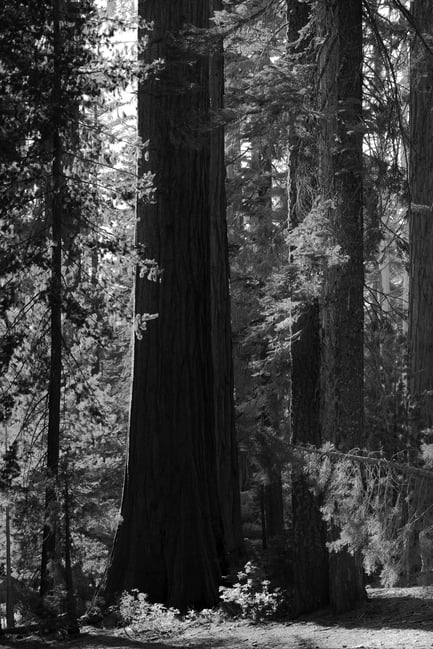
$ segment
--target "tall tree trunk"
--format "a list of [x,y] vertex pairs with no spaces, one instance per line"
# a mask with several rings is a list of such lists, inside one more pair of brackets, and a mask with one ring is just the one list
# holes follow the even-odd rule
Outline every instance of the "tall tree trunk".
[[[324,200],[329,201],[326,206],[331,234],[331,246],[339,245],[339,257],[328,264],[321,303],[321,417],[322,439],[331,441],[342,451],[363,445],[363,229],[362,134],[361,128],[362,108],[362,0],[321,0],[319,23],[325,38],[320,57],[320,97],[323,114],[323,136],[320,155],[320,178]],[[365,597],[361,560],[344,551],[330,554],[330,599],[335,611],[349,610],[357,601]],[[332,537],[339,534],[333,530]]]
[[62,0],[53,0],[52,10],[53,20],[53,46],[54,68],[52,97],[53,119],[52,153],[53,157],[52,166],[51,196],[47,199],[50,211],[52,234],[52,244],[50,302],[51,319],[50,336],[50,348],[51,354],[48,399],[47,472],[47,481],[45,503],[45,519],[43,529],[40,592],[41,598],[54,589],[54,568],[58,562],[57,557],[56,542],[58,517],[57,490],[59,459],[61,390],[62,356],[62,307],[61,302],[62,240],[61,236],[63,203],[62,196],[63,175],[62,162],[62,145],[60,132],[61,80],[61,61],[62,45],[60,27],[62,15]]
[[[312,491],[307,477],[303,471],[303,466],[297,467],[293,467],[292,490],[295,606],[296,613],[300,614],[318,609],[329,604],[329,558],[326,543],[326,529],[320,509],[322,499]],[[319,385],[320,360],[319,309],[317,301],[305,305],[296,325],[296,329],[300,334],[292,347],[292,440],[294,444],[308,444],[321,445],[321,439],[319,418],[320,408]]]
[[[410,200],[409,219],[409,302],[408,325],[408,350],[409,358],[408,387],[412,403],[415,407],[412,416],[412,439],[407,440],[409,458],[417,453],[417,448],[422,440],[422,431],[430,432],[433,427],[433,342],[431,334],[431,325],[433,314],[433,152],[431,144],[433,133],[432,103],[433,99],[433,54],[427,48],[433,34],[433,19],[431,3],[426,0],[413,0],[412,13],[417,29],[412,41],[410,75],[410,136],[409,179]],[[410,578],[413,567],[412,557],[419,555],[419,529],[412,531],[408,544],[406,578]],[[420,521],[421,529],[424,521]]]
[[162,272],[161,282],[151,282],[137,271],[135,294],[136,322],[145,313],[159,314],[135,340],[132,395],[129,430],[129,448],[121,513],[122,521],[117,532],[105,585],[106,597],[134,588],[147,593],[151,599],[184,610],[188,607],[211,607],[217,602],[221,568],[224,558],[224,542],[218,495],[212,369],[211,311],[209,262],[210,246],[209,164],[210,159],[209,90],[209,58],[193,49],[194,36],[187,41],[181,31],[190,27],[207,28],[209,18],[209,3],[186,0],[170,3],[153,0],[139,0],[140,17],[155,24],[145,51],[145,63],[164,58],[165,66],[156,79],[150,76],[139,84],[139,134],[144,141],[149,140],[148,159],[141,158],[139,172],[155,172],[156,195],[154,204],[137,203],[137,245],[143,247],[144,258],[156,260]]
[[[433,133],[433,56],[418,32],[414,35],[411,52],[410,107],[410,193],[411,200],[409,217],[410,266],[409,273],[409,386],[411,397],[417,405],[416,432],[433,428],[433,339],[431,335],[431,324],[433,320],[433,150],[431,144]],[[413,17],[420,32],[430,44],[433,33],[433,15],[431,3],[427,0],[415,0],[412,4]]]
[[[299,614],[315,610],[329,604],[329,572],[328,551],[326,547],[326,530],[320,509],[321,499],[312,492],[302,466],[294,465],[292,473],[292,493],[295,611]],[[307,297],[294,328],[295,340],[292,345],[292,443],[297,444],[308,444],[321,445],[320,419],[320,326],[318,300]],[[306,168],[311,167],[311,151],[303,149],[302,142],[294,133],[290,139],[289,178],[289,215],[291,228],[297,227],[304,217],[298,206],[305,204],[305,196],[298,196],[298,188],[305,180]],[[288,0],[287,8],[289,55],[296,55],[299,62],[308,63],[307,47],[310,39],[298,41],[310,18],[310,5],[296,0]]]
[[[209,59],[209,78],[211,121],[210,152],[210,186],[209,195],[211,220],[210,227],[210,280],[214,403],[214,423],[215,427],[218,492],[223,525],[225,546],[229,561],[228,570],[236,569],[242,545],[238,461],[234,411],[234,395],[232,349],[231,316],[229,284],[229,266],[226,211],[225,174],[225,153],[224,130],[222,118],[224,87],[224,57],[222,39],[216,38]],[[210,0],[210,13],[222,9],[222,0]]]

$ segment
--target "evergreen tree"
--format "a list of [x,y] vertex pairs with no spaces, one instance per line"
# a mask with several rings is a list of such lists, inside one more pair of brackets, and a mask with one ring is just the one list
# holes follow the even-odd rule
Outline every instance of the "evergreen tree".
[[[363,217],[362,104],[362,0],[324,0],[318,5],[320,34],[324,40],[320,57],[320,102],[323,115],[319,174],[331,244],[337,247],[336,257],[326,268],[320,311],[322,332],[321,341],[321,410],[320,421],[323,440],[331,441],[344,451],[361,446],[363,442],[363,296],[364,282],[363,259]],[[343,551],[330,554],[330,601],[335,610],[339,612],[351,608],[356,601],[365,598],[360,558]]]
[[62,222],[65,205],[64,198],[64,186],[62,120],[63,89],[62,68],[62,45],[61,22],[66,19],[60,0],[54,0],[52,8],[52,54],[53,58],[52,83],[51,121],[53,132],[51,145],[53,161],[52,165],[51,182],[47,192],[48,216],[47,221],[51,221],[52,243],[51,272],[49,301],[50,307],[50,374],[48,392],[47,470],[47,479],[45,513],[42,546],[41,579],[40,591],[42,598],[54,590],[54,577],[58,562],[56,537],[58,532],[57,494],[56,493],[59,467],[61,402],[62,360]]
[[[0,84],[10,93],[1,132],[12,143],[9,153],[3,149],[0,156],[2,184],[1,226],[6,236],[0,242],[0,274],[6,288],[1,300],[1,384],[2,422],[10,440],[16,445],[23,470],[11,494],[13,568],[16,575],[28,579],[34,587],[41,566],[41,592],[47,603],[63,606],[64,587],[71,589],[71,568],[85,581],[97,577],[106,538],[96,543],[91,528],[102,528],[107,537],[111,529],[103,510],[117,508],[117,496],[113,494],[120,467],[118,456],[124,438],[121,430],[122,404],[114,395],[121,381],[106,372],[107,349],[125,312],[125,299],[120,286],[123,282],[128,294],[128,277],[121,277],[132,249],[112,227],[116,210],[111,205],[127,196],[126,176],[135,190],[135,170],[118,168],[115,181],[106,174],[102,180],[101,169],[111,169],[110,150],[117,138],[114,128],[108,143],[100,115],[116,107],[117,102],[108,107],[107,94],[132,77],[124,62],[100,57],[101,50],[110,47],[110,37],[104,30],[92,1],[90,1],[4,3],[1,9],[0,50]],[[64,503],[62,467],[68,457],[68,503]],[[88,524],[96,495],[102,498],[97,507],[98,518]],[[149,185],[145,177],[140,184],[144,194]],[[67,508],[69,534],[63,533]],[[125,146],[135,148],[136,135]],[[75,541],[67,559],[69,540]],[[121,159],[120,146],[116,146],[116,155]],[[113,273],[113,257],[117,263]],[[42,554],[40,545],[43,527]]]
[[[295,609],[300,612],[314,610],[329,603],[328,552],[326,546],[326,531],[320,508],[320,497],[312,491],[302,462],[294,464],[292,471],[292,494]],[[320,329],[318,297],[314,290],[311,295],[301,285],[298,306],[298,313],[293,329],[292,352],[292,443],[321,445],[320,412]],[[304,118],[304,133],[294,125],[291,133],[289,155],[289,214],[292,236],[295,241],[297,229],[313,208],[313,196],[319,191],[314,179],[318,169],[317,150],[313,145],[313,133],[305,134]],[[292,57],[294,65],[302,65],[308,70],[312,70],[313,50],[311,40],[313,26],[310,6],[303,2],[289,1],[287,5],[288,21],[288,55]],[[317,95],[316,78],[313,77],[307,89],[313,106]],[[295,264],[297,252],[295,248],[291,253]]]
[[433,313],[433,261],[431,244],[433,233],[432,213],[433,195],[433,153],[430,141],[433,128],[433,117],[431,111],[431,104],[433,89],[433,54],[429,45],[433,30],[432,14],[430,4],[422,0],[416,0],[412,6],[412,13],[416,31],[413,37],[411,52],[410,83],[410,156],[409,179],[410,200],[409,213],[409,240],[410,246],[409,289],[410,293],[409,312],[409,386],[412,399],[416,408],[414,423],[418,433],[424,431],[428,434],[433,427],[433,349],[430,329]]
[[[286,46],[283,13],[264,2],[254,6],[244,3],[220,18],[229,32],[226,49],[227,73],[227,105],[231,119],[227,129],[229,177],[227,182],[230,210],[230,235],[232,280],[233,328],[236,344],[234,349],[238,431],[245,469],[242,485],[245,500],[251,502],[252,491],[257,521],[260,517],[262,546],[272,552],[271,545],[280,542],[285,529],[281,472],[286,457],[288,437],[288,400],[290,381],[287,246],[284,238],[287,225],[284,160],[287,140],[287,114],[293,116],[295,100],[285,105],[285,99],[294,95],[296,84],[291,78],[284,56]],[[258,529],[250,529],[254,536]]]
[[212,331],[210,277],[211,206],[209,196],[210,180],[209,56],[198,38],[198,31],[209,27],[209,4],[199,2],[180,2],[169,8],[156,0],[139,3],[140,17],[155,23],[144,56],[146,61],[164,58],[164,67],[156,79],[151,76],[141,82],[139,89],[139,133],[143,140],[150,140],[148,158],[140,161],[141,172],[153,170],[156,188],[154,203],[138,202],[137,243],[143,247],[142,274],[137,270],[135,296],[135,316],[137,331],[134,347],[134,362],[128,457],[121,513],[122,521],[117,532],[105,585],[106,597],[134,588],[147,593],[152,600],[180,608],[213,606],[218,598],[218,585],[225,562],[224,537],[218,493],[218,477],[216,457],[215,420],[213,384]]
[[[209,195],[211,219],[210,242],[210,283],[211,305],[214,407],[218,490],[224,533],[225,547],[229,557],[231,567],[235,566],[241,551],[242,544],[240,518],[240,505],[238,475],[238,459],[234,409],[231,313],[229,282],[230,273],[228,251],[225,182],[225,150],[223,117],[222,113],[224,106],[224,57],[222,36],[218,35],[211,40],[209,61],[210,141]],[[222,3],[218,0],[211,0],[211,13],[222,9]]]

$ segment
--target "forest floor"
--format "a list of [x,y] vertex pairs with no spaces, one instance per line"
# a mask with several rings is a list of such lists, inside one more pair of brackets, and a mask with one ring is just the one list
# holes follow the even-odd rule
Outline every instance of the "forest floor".
[[368,588],[368,601],[355,611],[336,617],[329,611],[325,610],[288,622],[271,622],[263,624],[254,624],[243,621],[213,621],[197,624],[188,624],[172,633],[168,629],[162,635],[154,629],[150,632],[137,636],[127,629],[99,629],[91,627],[84,628],[79,638],[66,640],[31,637],[27,638],[0,637],[0,649],[219,649],[409,649],[431,649],[433,645],[433,586],[390,589]]

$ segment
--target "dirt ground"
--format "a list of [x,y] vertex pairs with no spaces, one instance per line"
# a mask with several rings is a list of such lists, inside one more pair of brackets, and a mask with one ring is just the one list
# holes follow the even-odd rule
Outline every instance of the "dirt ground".
[[355,611],[336,618],[327,609],[291,622],[275,622],[264,624],[252,624],[242,621],[211,622],[192,625],[173,635],[168,634],[161,636],[154,631],[138,637],[128,629],[110,630],[85,627],[79,638],[71,640],[27,638],[10,638],[0,637],[0,647],[10,649],[127,649],[352,649],[428,649],[433,648],[433,586],[390,589],[368,589],[369,601]]

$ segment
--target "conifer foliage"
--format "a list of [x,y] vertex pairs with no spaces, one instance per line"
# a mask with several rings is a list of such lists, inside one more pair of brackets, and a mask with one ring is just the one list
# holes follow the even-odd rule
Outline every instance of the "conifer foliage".
[[[15,556],[14,573],[22,579],[34,575],[30,585],[40,591],[46,610],[65,606],[65,591],[72,595],[72,569],[81,584],[84,598],[90,596],[84,584],[97,579],[111,531],[91,493],[100,496],[106,468],[111,473],[107,483],[115,485],[120,476],[122,460],[118,455],[124,439],[125,407],[116,394],[121,383],[110,373],[109,360],[104,349],[125,322],[122,314],[130,285],[127,256],[135,256],[123,233],[130,227],[131,210],[125,201],[136,181],[132,158],[137,146],[135,131],[129,134],[125,125],[120,142],[114,128],[107,141],[104,120],[119,107],[115,93],[133,77],[131,61],[111,56],[114,21],[103,20],[92,2],[59,1],[35,3],[30,1],[19,3],[3,3],[1,11],[0,80],[3,89],[0,167],[2,200],[0,269],[2,285],[1,326],[1,419],[8,455],[13,448],[21,474],[8,485],[8,497],[13,505],[12,546]],[[115,509],[119,495],[114,489],[105,489],[106,512]],[[141,193],[151,188],[150,177],[142,178]],[[112,224],[121,214],[126,222],[115,231]],[[127,338],[118,345],[124,351],[128,348]],[[95,505],[100,517],[89,515]],[[71,560],[71,543],[75,550]]]

